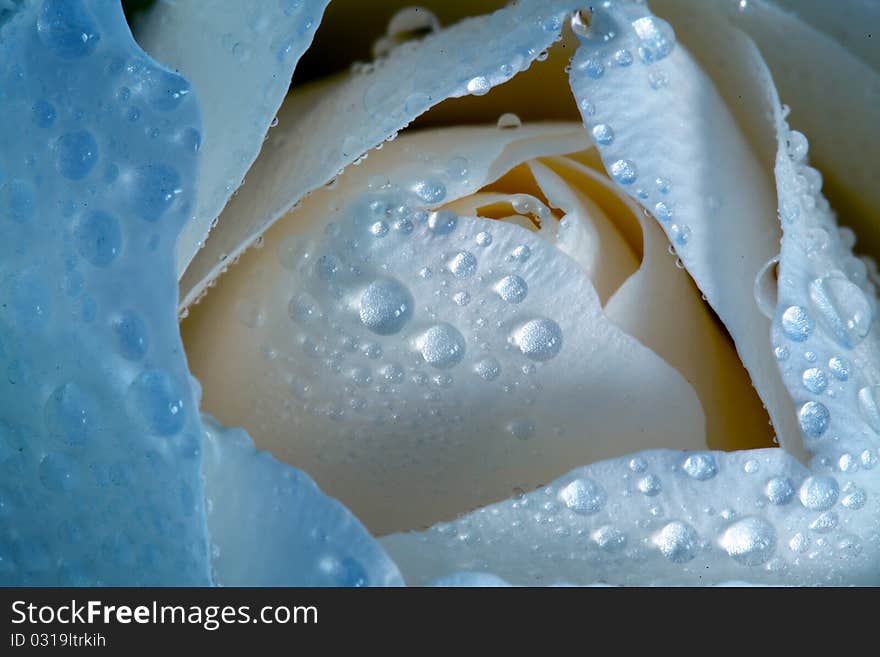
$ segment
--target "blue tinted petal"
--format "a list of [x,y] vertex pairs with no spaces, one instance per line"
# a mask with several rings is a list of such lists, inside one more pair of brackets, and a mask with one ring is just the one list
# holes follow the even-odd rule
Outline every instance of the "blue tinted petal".
[[233,586],[397,586],[403,583],[398,569],[358,520],[342,505],[324,494],[306,474],[274,459],[269,453],[257,451],[243,430],[225,430],[210,418],[205,417],[204,475],[208,525],[212,544],[214,577],[218,585]]
[[200,113],[192,96],[172,104],[151,102],[151,90],[172,75],[145,56],[132,39],[118,2],[97,0],[27,2],[5,12],[0,33],[0,107],[0,204],[0,265],[0,582],[7,584],[206,584],[210,581],[204,513],[199,479],[201,430],[177,328],[173,244],[193,204],[197,154],[185,142],[200,130]]

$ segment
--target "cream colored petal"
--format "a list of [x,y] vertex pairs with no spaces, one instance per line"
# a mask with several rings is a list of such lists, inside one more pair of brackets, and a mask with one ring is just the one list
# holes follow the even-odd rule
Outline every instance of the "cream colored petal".
[[187,307],[220,273],[271,225],[307,194],[321,186],[371,148],[387,140],[430,107],[447,98],[487,92],[526,68],[559,37],[566,1],[547,3],[528,0],[487,15],[468,19],[416,42],[406,43],[362,72],[342,75],[302,94],[295,91],[279,116],[280,124],[271,133],[262,155],[249,173],[248,180],[224,211],[219,224],[180,282],[182,305]]
[[[743,73],[759,69],[761,58],[743,35],[709,16],[701,29],[714,29],[716,53],[729,52],[728,67],[744,72],[720,77],[721,83],[734,79],[745,85],[740,95],[760,103],[742,111],[757,117],[747,122],[738,122],[707,72],[702,70],[681,43],[675,47],[671,27],[647,13],[644,6],[627,3],[602,12],[604,22],[617,36],[605,45],[600,38],[585,40],[572,65],[572,85],[589,129],[610,129],[615,137],[597,145],[604,162],[617,182],[661,221],[680,258],[732,335],[740,356],[770,414],[782,446],[801,454],[801,439],[789,395],[782,384],[769,344],[769,320],[760,312],[754,298],[754,280],[766,262],[778,253],[779,230],[769,159],[751,146],[750,135],[769,133],[759,123],[769,109],[762,82]],[[637,60],[628,66],[617,63],[626,59],[618,52],[626,51]],[[640,62],[640,52],[650,61]]]
[[[483,148],[476,129],[458,129],[435,135],[437,151],[414,149],[422,159],[402,157],[423,135],[399,138],[341,177],[334,190],[322,190],[266,234],[264,249],[248,252],[192,312],[183,327],[191,369],[203,381],[205,406],[227,424],[244,425],[259,446],[306,470],[328,493],[341,499],[376,533],[423,526],[547,482],[574,464],[623,453],[649,444],[690,448],[703,447],[705,419],[694,391],[678,373],[603,317],[598,297],[580,266],[535,234],[504,222],[462,217],[448,234],[416,220],[411,236],[391,219],[352,218],[328,204],[331,191],[350,199],[348,175],[370,177],[370,165],[404,187],[459,154],[476,163]],[[395,279],[412,297],[412,316],[397,334],[377,335],[365,329],[359,316],[359,299],[374,279]],[[449,369],[438,369],[425,362],[432,327],[450,325],[463,342],[461,361]],[[550,319],[562,334],[561,350],[550,358],[558,342],[536,361],[529,358],[522,327],[535,318]],[[516,275],[526,284],[525,297],[499,292],[502,278]],[[339,274],[339,299],[334,298],[323,277]],[[527,159],[542,151],[536,138],[530,149],[514,149]],[[471,253],[476,271],[467,276],[468,267],[460,252]],[[487,149],[498,131],[485,128]],[[492,171],[495,160],[473,171]],[[544,128],[554,142],[557,127]],[[290,234],[293,224],[309,232]],[[332,218],[337,228],[322,230]]]
[[[643,233],[644,253],[639,270],[617,289],[605,305],[605,312],[618,326],[650,348],[672,365],[691,383],[701,400],[707,419],[707,442],[712,449],[746,449],[769,445],[773,433],[768,417],[752,387],[750,380],[722,324],[714,316],[687,272],[675,264],[675,257],[668,253],[669,241],[655,221],[645,215],[633,201],[626,199],[626,211],[613,214],[619,225],[626,221],[638,223]],[[603,175],[568,158],[558,157],[547,160],[572,185],[597,198],[606,198],[617,193],[611,182]]]

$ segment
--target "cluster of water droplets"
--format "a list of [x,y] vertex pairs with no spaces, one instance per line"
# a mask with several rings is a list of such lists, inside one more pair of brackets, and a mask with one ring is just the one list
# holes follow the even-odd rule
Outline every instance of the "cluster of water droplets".
[[674,51],[676,40],[672,28],[662,19],[646,13],[643,7],[629,3],[604,2],[594,7],[588,23],[582,12],[572,13],[571,26],[581,43],[570,70],[571,82],[583,120],[600,152],[609,153],[603,156],[609,173],[615,182],[627,189],[663,226],[677,251],[687,246],[692,232],[688,225],[675,220],[676,201],[673,181],[664,175],[645,178],[640,171],[638,153],[617,157],[614,145],[619,126],[614,125],[619,119],[603,107],[597,107],[588,90],[590,83],[614,76],[617,69],[627,69],[632,66],[641,66],[647,69],[646,77],[653,92],[667,85],[667,75],[664,71],[664,60]]
[[832,211],[821,193],[822,175],[807,164],[808,143],[803,134],[788,129],[780,118],[784,139],[777,161],[777,175],[780,182],[780,213],[784,234],[779,283],[780,297],[774,330],[775,354],[784,377],[798,403],[798,418],[808,449],[836,460],[874,446],[880,441],[879,371],[880,345],[874,326],[877,308],[875,266],[870,259],[857,257],[851,252],[856,239],[850,229],[838,227]]

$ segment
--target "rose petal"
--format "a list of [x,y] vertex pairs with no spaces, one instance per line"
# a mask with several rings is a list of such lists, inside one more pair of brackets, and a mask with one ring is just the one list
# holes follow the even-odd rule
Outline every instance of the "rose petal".
[[279,128],[272,131],[263,155],[251,170],[248,181],[225,210],[218,229],[197,256],[181,281],[182,306],[189,306],[219,274],[272,224],[307,194],[322,185],[370,149],[388,139],[431,106],[450,97],[486,93],[490,88],[506,81],[525,68],[558,38],[564,13],[561,8],[572,3],[568,0],[549,3],[527,0],[489,15],[468,19],[414,43],[404,44],[365,72],[349,74],[293,96],[281,111]]
[[624,196],[621,202],[613,185],[605,176],[569,158],[553,158],[546,161],[573,185],[612,207],[615,200],[622,206],[610,214],[620,223],[627,221],[637,223],[643,233],[644,253],[639,270],[618,289],[605,305],[605,312],[618,326],[650,348],[672,365],[691,383],[700,398],[707,420],[707,441],[710,448],[731,450],[767,446],[772,435],[772,429],[739,359],[724,329],[712,314],[687,272],[677,266],[668,252],[668,241],[656,221],[645,215],[634,202]]
[[[857,47],[860,42],[873,48],[875,69],[864,63],[839,44],[795,17],[766,2],[756,2],[735,16],[736,23],[755,40],[773,76],[781,98],[791,108],[790,125],[810,138],[810,161],[823,172],[825,194],[839,215],[841,223],[852,227],[860,237],[860,251],[872,254],[880,253],[880,232],[876,219],[880,212],[880,159],[873,155],[880,152],[880,74],[877,67],[879,49],[864,37],[846,42],[846,47]],[[815,19],[833,12],[850,18],[850,24],[870,34],[872,22],[876,31],[880,14],[877,4],[846,12],[846,3],[839,2],[816,14]],[[808,12],[810,7],[805,5],[801,11]]]
[[215,584],[223,586],[400,586],[403,582],[397,568],[355,517],[342,505],[322,493],[307,475],[255,450],[247,434],[240,430],[225,430],[208,416],[203,419],[205,439],[202,473],[205,479],[205,497],[207,504],[207,522],[214,554],[212,564]]
[[782,449],[687,453],[666,450],[651,451],[579,468],[543,488],[523,496],[492,505],[426,531],[391,535],[380,540],[411,585],[421,585],[457,571],[484,571],[515,585],[545,585],[562,581],[577,585],[599,582],[618,585],[708,585],[736,580],[764,584],[832,585],[851,584],[876,585],[880,580],[876,567],[880,552],[872,536],[877,520],[876,510],[856,508],[871,472],[859,472],[841,486],[830,476],[812,474]]
[[[357,181],[368,173],[354,167],[333,188],[316,194],[266,235],[264,249],[247,254],[195,308],[184,326],[191,365],[205,383],[206,408],[252,431],[261,447],[311,473],[324,489],[341,498],[375,533],[422,525],[507,496],[516,487],[528,490],[567,470],[568,464],[619,454],[650,443],[686,447],[704,446],[704,417],[692,389],[672,368],[605,320],[596,294],[582,269],[547,242],[517,226],[485,219],[448,217],[450,231],[442,230],[443,214],[427,223],[386,215],[381,204],[365,213],[364,198],[344,201],[365,188]],[[508,131],[470,128],[399,138],[363,163],[406,189],[416,189],[455,154],[475,163],[471,176],[478,188],[482,172],[496,169],[496,162],[476,154],[505,141],[524,158],[541,151],[538,140],[526,151]],[[372,333],[361,321],[358,301],[375,279],[393,279],[412,314],[401,326],[380,324]],[[533,350],[523,337],[519,347],[507,344],[531,319],[540,319],[563,339],[541,342],[549,351]],[[447,361],[429,349],[437,325],[464,345]],[[507,275],[523,280],[526,294],[505,300],[497,284]],[[549,142],[566,149],[557,137],[560,127],[548,127]],[[313,227],[309,234],[290,236],[290,226]],[[366,195],[384,199],[381,186]],[[435,149],[412,146],[434,141]],[[336,228],[321,230],[331,220]]]
[[[137,24],[137,40],[151,55],[190,80],[201,102],[204,113],[204,129],[201,147],[201,167],[197,199],[193,214],[179,237],[177,249],[177,272],[180,277],[206,239],[214,221],[243,180],[246,172],[257,157],[271,122],[287,93],[294,67],[311,42],[329,0],[275,0],[271,2],[229,2],[225,0],[200,0],[196,2],[157,2]],[[170,79],[165,94],[157,102],[173,105],[188,88],[177,89]]]
[[[0,83],[0,204],[5,218],[0,223],[0,355],[5,373],[0,382],[0,516],[0,582],[11,585],[208,585],[210,576],[199,473],[201,430],[177,327],[173,243],[193,205],[199,111],[192,95],[167,103],[168,82],[186,83],[148,58],[134,43],[119,3],[71,0],[19,3],[2,27]],[[129,102],[139,105],[141,130],[131,130]]]
[[[675,39],[667,23],[651,15],[644,6],[626,2],[596,12],[593,25],[615,35],[606,41],[598,34],[584,40],[571,66],[571,83],[587,126],[592,130],[608,126],[615,137],[598,145],[603,161],[617,182],[656,216],[662,215],[658,202],[673,213],[669,220],[661,223],[687,269],[727,327],[736,344],[740,356],[772,418],[781,444],[790,451],[800,451],[800,438],[791,404],[774,364],[768,340],[769,320],[759,311],[754,298],[754,279],[767,261],[775,255],[779,235],[772,184],[768,174],[710,78]],[[751,70],[761,58],[750,49],[746,38],[717,20],[703,27],[716,29],[716,52],[736,53],[739,70]],[[763,98],[762,82],[755,80],[741,92],[745,99]],[[719,78],[737,79],[736,73]],[[750,77],[739,75],[744,84]]]

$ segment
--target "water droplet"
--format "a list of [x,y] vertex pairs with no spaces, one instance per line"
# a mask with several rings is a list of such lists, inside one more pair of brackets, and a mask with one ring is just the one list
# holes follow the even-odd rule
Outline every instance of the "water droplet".
[[468,81],[467,88],[468,93],[479,96],[484,95],[490,91],[491,87],[490,81],[485,76],[476,76]]
[[684,245],[689,241],[691,234],[691,229],[686,225],[674,224],[670,226],[670,236],[674,242],[680,246]]
[[468,292],[464,291],[459,291],[454,294],[452,298],[455,303],[460,306],[465,306],[469,304],[471,300],[471,296]]
[[610,553],[618,552],[626,546],[627,538],[625,534],[619,530],[609,525],[606,525],[599,528],[593,533],[591,537],[598,547],[604,551]]
[[476,257],[468,251],[461,251],[448,258],[446,265],[448,270],[457,278],[467,278],[471,276],[476,272],[478,263]]
[[776,505],[783,505],[788,503],[793,497],[795,493],[794,487],[790,479],[781,476],[769,479],[765,485],[764,491],[767,498],[770,503]]
[[522,263],[527,261],[531,254],[530,248],[526,245],[519,245],[513,249],[509,257],[510,260]]
[[391,335],[399,332],[412,316],[414,304],[412,296],[406,287],[394,279],[386,278],[374,281],[367,287],[361,295],[359,303],[359,314],[361,322],[371,331],[379,335]]
[[158,220],[170,207],[178,195],[182,192],[179,174],[174,169],[162,164],[149,164],[140,167],[133,172],[133,180],[132,199],[136,215],[149,222]]
[[387,223],[383,221],[377,221],[369,226],[369,231],[374,237],[378,238],[382,238],[386,236],[389,231],[389,227]]
[[873,318],[873,312],[866,296],[859,287],[842,276],[831,275],[814,280],[809,287],[810,299],[820,321],[842,346],[852,348],[861,342],[869,332]]
[[813,321],[803,307],[799,306],[789,306],[783,313],[781,319],[782,330],[789,339],[799,342],[805,341],[811,333],[814,327]]
[[839,493],[839,487],[837,481],[833,477],[822,475],[814,475],[806,479],[801,486],[799,492],[799,498],[804,507],[811,510],[818,511],[823,511],[833,507],[837,501]]
[[680,564],[689,562],[695,558],[699,536],[692,526],[684,522],[674,521],[669,523],[653,535],[652,542],[669,561]]
[[862,508],[867,503],[867,495],[865,491],[850,482],[845,485],[843,489],[843,496],[841,499],[841,504],[848,509],[855,510]]
[[833,357],[829,359],[828,366],[832,374],[840,381],[846,381],[849,376],[849,366],[847,362],[841,358],[837,357]]
[[76,486],[78,478],[77,473],[79,469],[69,456],[59,453],[48,453],[41,461],[39,465],[39,478],[44,487],[51,492],[58,493],[70,491]]
[[799,421],[803,432],[809,437],[813,438],[817,438],[824,434],[827,429],[830,422],[830,413],[824,405],[818,402],[812,401],[808,401],[799,408],[798,415]]
[[500,129],[513,129],[521,127],[522,122],[518,115],[511,113],[504,113],[499,118],[496,125]]
[[182,398],[175,383],[165,372],[158,370],[147,370],[139,375],[130,386],[128,393],[128,402],[131,409],[142,417],[149,431],[160,436],[171,436],[180,432],[184,425],[186,413]]
[[83,130],[68,133],[60,137],[55,144],[56,169],[63,176],[71,180],[79,180],[85,178],[93,169],[98,159],[98,145],[93,136],[90,132]]
[[100,38],[92,19],[80,0],[44,0],[37,21],[37,33],[40,40],[49,50],[60,57],[67,59],[81,58],[90,54],[94,49]]
[[787,143],[789,155],[794,162],[800,163],[806,160],[809,146],[808,141],[804,134],[795,130],[791,130],[788,135]]
[[614,139],[614,132],[610,125],[606,124],[597,124],[591,131],[593,137],[596,142],[601,145],[610,145]]
[[446,197],[447,191],[445,186],[442,182],[435,180],[423,180],[415,184],[414,189],[415,193],[426,203],[431,204],[435,204],[440,202]]
[[500,298],[505,301],[512,304],[517,304],[521,302],[526,298],[528,291],[528,287],[524,279],[516,275],[507,275],[496,282],[493,288]]
[[593,59],[589,59],[580,64],[580,70],[592,79],[600,79],[604,74],[605,69],[603,64],[599,60]]
[[819,368],[807,368],[802,375],[803,386],[809,391],[815,394],[819,394],[826,389],[828,382],[826,374]]
[[320,307],[311,295],[304,293],[300,293],[292,297],[288,305],[288,315],[295,321],[302,324],[307,324],[322,316]]
[[646,496],[651,497],[658,495],[662,490],[662,485],[660,479],[654,475],[648,475],[638,480],[637,487],[640,492]]
[[646,16],[633,21],[632,25],[639,40],[638,54],[644,63],[652,63],[663,59],[671,53],[675,45],[675,35],[668,23],[654,16]]
[[488,247],[492,242],[492,237],[490,233],[482,231],[476,235],[475,240],[477,245],[483,247]]
[[454,213],[448,210],[441,210],[430,214],[428,221],[428,225],[431,232],[437,235],[447,235],[453,232],[457,224],[458,218]]
[[874,431],[880,433],[880,384],[872,384],[864,387],[860,389],[857,396],[859,409],[863,419]]
[[682,468],[687,475],[692,478],[701,481],[709,480],[717,474],[718,470],[717,463],[713,455],[706,453],[699,453],[689,455],[682,464]]
[[125,311],[113,320],[112,328],[115,335],[117,352],[125,359],[135,361],[143,357],[148,349],[148,329],[141,317],[132,311]]
[[719,541],[723,549],[736,561],[747,566],[755,566],[763,564],[774,554],[776,547],[776,533],[774,527],[767,520],[757,517],[745,517],[731,524],[722,534]]
[[538,318],[527,321],[517,328],[511,336],[511,342],[527,357],[536,361],[548,361],[558,354],[562,346],[562,332],[558,324],[552,320],[544,318]]
[[569,510],[580,515],[593,515],[600,511],[606,503],[607,495],[603,487],[597,482],[588,478],[578,478],[568,484],[559,491],[558,498]]
[[88,214],[76,223],[73,233],[79,254],[87,261],[97,267],[106,267],[116,258],[122,247],[122,232],[118,221],[110,215],[102,211],[96,211]]
[[637,178],[637,169],[635,165],[631,160],[620,159],[613,162],[610,167],[610,172],[615,181],[622,185],[628,185],[633,183]]
[[163,112],[170,112],[177,108],[191,91],[188,81],[179,74],[172,72],[162,72],[150,77],[148,84],[148,101],[153,108]]
[[77,446],[84,444],[96,430],[98,422],[98,407],[90,395],[77,384],[71,382],[60,386],[51,394],[44,407],[44,420],[47,429],[52,436],[70,445]]
[[663,222],[668,222],[672,217],[672,211],[669,207],[665,202],[660,201],[655,204],[654,209],[654,215],[657,220]]
[[433,367],[440,369],[451,368],[460,362],[464,356],[466,348],[465,339],[459,331],[448,323],[440,323],[428,329],[417,339],[417,346],[424,360]]

